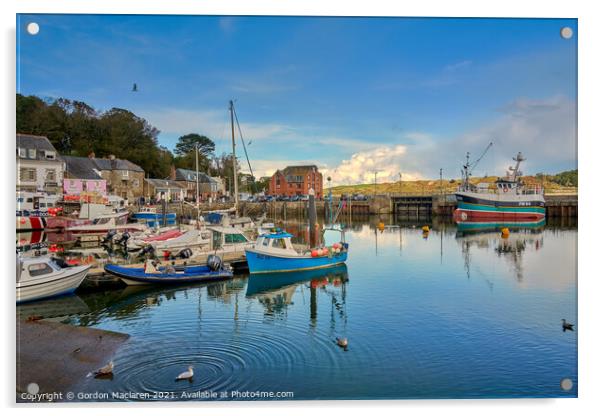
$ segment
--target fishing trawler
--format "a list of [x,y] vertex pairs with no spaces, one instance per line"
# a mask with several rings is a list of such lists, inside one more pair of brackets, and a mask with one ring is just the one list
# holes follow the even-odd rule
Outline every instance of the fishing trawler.
[[520,180],[522,173],[519,169],[521,162],[526,160],[520,152],[513,158],[516,166],[510,166],[505,177],[498,180],[492,185],[485,183],[474,185],[469,182],[472,171],[493,143],[490,143],[486,150],[474,164],[470,164],[467,154],[467,162],[463,167],[462,174],[463,178],[462,183],[456,193],[457,208],[454,212],[454,220],[459,221],[470,221],[474,220],[487,221],[536,221],[545,218],[545,209],[544,190],[542,186],[528,187]]

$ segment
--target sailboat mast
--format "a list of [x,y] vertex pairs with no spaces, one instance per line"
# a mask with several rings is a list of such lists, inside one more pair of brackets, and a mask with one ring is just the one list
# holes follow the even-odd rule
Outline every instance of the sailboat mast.
[[233,177],[234,185],[234,197],[235,205],[234,203],[235,212],[238,213],[238,191],[237,168],[237,163],[235,145],[234,121],[233,103],[230,99],[230,105],[231,127],[232,144],[233,160],[233,171],[234,179]]

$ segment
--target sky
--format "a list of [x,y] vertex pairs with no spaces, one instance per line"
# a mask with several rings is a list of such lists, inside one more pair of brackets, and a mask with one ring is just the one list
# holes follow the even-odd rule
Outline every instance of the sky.
[[[474,161],[492,141],[494,145],[474,170],[474,175],[503,175],[519,150],[525,155],[524,174],[553,173],[577,168],[577,19],[492,19],[293,17],[82,15],[22,15],[17,15],[17,93],[48,98],[61,97],[83,101],[98,109],[127,108],[160,130],[159,143],[172,150],[179,136],[190,133],[204,134],[216,142],[216,153],[231,152],[229,100],[233,99],[256,178],[293,164],[315,164],[336,184],[373,183],[375,174],[378,182],[404,180],[438,178],[442,168],[444,178],[457,178],[468,151]],[[31,21],[40,24],[37,35],[29,35],[26,28]],[[574,34],[569,40],[559,35],[562,27],[570,27]],[[131,92],[135,82],[139,92]]]

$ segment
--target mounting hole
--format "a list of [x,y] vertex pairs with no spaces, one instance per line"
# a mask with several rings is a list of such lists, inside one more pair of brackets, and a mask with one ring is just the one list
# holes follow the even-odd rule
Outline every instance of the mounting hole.
[[569,378],[565,378],[563,379],[562,379],[560,384],[561,388],[565,391],[569,391],[572,390],[573,386],[573,383],[571,379]]
[[29,22],[27,26],[27,32],[31,35],[36,35],[38,34],[40,29],[39,25],[35,22]]
[[569,27],[563,27],[560,32],[562,38],[567,39],[568,39],[572,38],[573,34],[573,30]]

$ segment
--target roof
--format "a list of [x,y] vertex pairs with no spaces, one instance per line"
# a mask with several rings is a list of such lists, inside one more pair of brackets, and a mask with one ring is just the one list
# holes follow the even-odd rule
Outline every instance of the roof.
[[167,179],[161,179],[145,178],[144,181],[150,184],[156,188],[175,188],[182,189],[185,187],[184,186],[176,181]]
[[309,171],[318,171],[318,169],[316,165],[299,165],[295,166],[288,166],[281,172],[285,175],[302,175],[308,172]]
[[[31,149],[47,151],[51,151],[57,153],[57,160],[58,158],[58,153],[47,137],[27,134],[22,134],[16,133],[16,148]],[[46,160],[46,156],[40,153],[42,152],[36,152],[36,156],[35,159],[40,160]]]
[[210,225],[206,227],[207,229],[225,234],[235,234],[240,235],[240,234],[244,235],[244,233],[242,229],[231,227],[226,227],[218,225]]
[[99,170],[126,170],[130,171],[145,172],[142,168],[134,163],[124,159],[91,158],[94,162]]
[[264,234],[260,237],[269,238],[274,238],[272,239],[279,238],[291,238],[294,236],[289,233],[281,231],[280,232],[265,234]]
[[[196,178],[197,172],[193,170],[188,169],[178,168],[176,171],[176,180],[181,181],[192,181],[196,182]],[[218,183],[220,181],[204,173],[199,172],[199,183]]]
[[85,157],[67,156],[62,156],[66,163],[66,173],[75,178],[80,179],[100,180],[103,179],[97,172],[97,168],[93,160],[89,158]]

